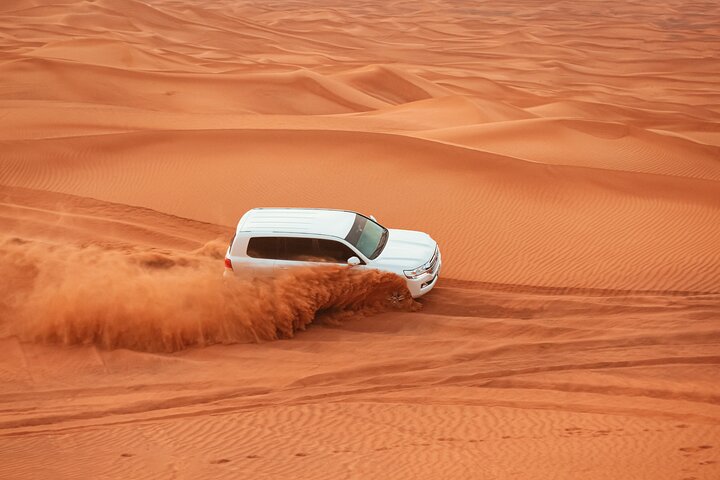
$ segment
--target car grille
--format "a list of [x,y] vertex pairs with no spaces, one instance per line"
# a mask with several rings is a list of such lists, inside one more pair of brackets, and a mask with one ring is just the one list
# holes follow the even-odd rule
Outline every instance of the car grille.
[[434,272],[436,268],[438,261],[439,255],[439,251],[437,247],[436,248],[434,253],[429,263],[428,271],[430,272]]

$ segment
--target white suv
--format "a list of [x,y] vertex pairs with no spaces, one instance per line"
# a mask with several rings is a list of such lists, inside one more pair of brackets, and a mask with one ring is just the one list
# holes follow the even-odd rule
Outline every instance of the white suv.
[[436,242],[426,233],[414,231],[385,228],[369,217],[350,211],[323,209],[279,208],[256,208],[245,213],[239,221],[235,235],[229,246],[225,260],[226,276],[241,269],[252,268],[262,269],[269,273],[284,268],[301,265],[318,265],[329,262],[347,264],[356,268],[371,268],[395,273],[405,278],[412,297],[417,298],[429,292],[436,284],[441,267],[441,256]]

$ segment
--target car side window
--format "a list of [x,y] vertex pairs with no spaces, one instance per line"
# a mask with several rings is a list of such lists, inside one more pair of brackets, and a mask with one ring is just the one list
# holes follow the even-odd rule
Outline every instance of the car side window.
[[280,239],[276,237],[254,237],[249,239],[247,250],[247,255],[254,258],[271,259],[278,259],[280,254]]
[[358,255],[347,246],[344,244],[333,240],[323,239],[317,239],[317,252],[316,254],[321,260],[338,263],[346,263],[349,258]]
[[305,261],[313,261],[316,256],[313,240],[315,239],[302,237],[284,237],[283,239],[284,247],[281,252],[280,258],[284,260]]

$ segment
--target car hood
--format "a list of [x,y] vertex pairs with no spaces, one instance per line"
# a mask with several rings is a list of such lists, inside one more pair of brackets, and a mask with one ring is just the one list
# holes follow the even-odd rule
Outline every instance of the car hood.
[[433,255],[436,248],[437,244],[428,234],[421,232],[407,230],[389,229],[389,234],[387,242],[382,252],[372,263],[378,266],[393,267],[400,269],[412,269],[421,266],[430,260]]

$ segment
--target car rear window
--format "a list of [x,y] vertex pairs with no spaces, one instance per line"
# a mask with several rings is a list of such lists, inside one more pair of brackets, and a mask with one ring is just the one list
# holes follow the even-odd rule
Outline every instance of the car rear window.
[[280,238],[276,237],[254,237],[249,239],[247,250],[247,255],[254,258],[273,259],[279,258],[280,246]]

